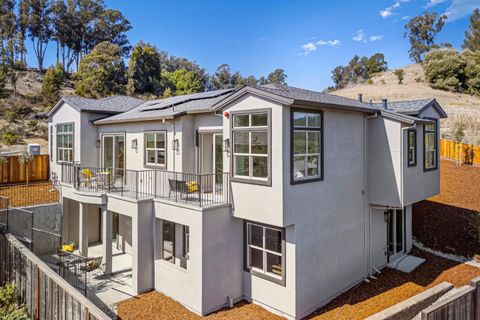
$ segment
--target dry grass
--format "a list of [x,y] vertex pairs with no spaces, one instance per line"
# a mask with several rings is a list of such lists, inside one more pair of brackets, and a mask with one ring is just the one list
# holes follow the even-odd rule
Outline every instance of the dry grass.
[[52,191],[52,184],[49,182],[41,182],[39,183],[35,182],[28,185],[24,184],[18,185],[0,186],[0,196],[9,198],[9,205],[12,207],[20,207],[51,203],[57,203],[59,200],[59,195],[58,191]]

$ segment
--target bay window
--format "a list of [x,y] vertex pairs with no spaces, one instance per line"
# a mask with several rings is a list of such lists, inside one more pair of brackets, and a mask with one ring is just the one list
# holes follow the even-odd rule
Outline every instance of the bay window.
[[269,131],[269,112],[266,111],[241,114],[237,114],[233,115],[232,138],[233,136],[233,174],[234,178],[255,180],[261,182],[268,182],[270,175],[270,160]]
[[246,268],[251,272],[258,275],[266,277],[275,281],[284,282],[284,257],[285,259],[284,233],[283,229],[276,228],[248,222],[246,225],[246,259]]
[[74,162],[74,123],[67,123],[65,124],[57,124],[56,129],[57,134],[56,138],[57,152],[57,162]]
[[417,148],[417,143],[416,141],[417,133],[416,129],[408,129],[407,132],[407,148],[408,162],[408,166],[411,167],[416,166],[417,162],[417,156],[416,152]]
[[431,120],[435,122],[424,125],[424,169],[425,171],[437,169],[437,125],[436,120]]
[[323,156],[322,152],[323,136],[323,113],[319,111],[292,109],[291,114],[291,124],[292,128],[291,141],[291,183],[293,184],[305,182],[323,180]]
[[166,131],[159,131],[155,132],[145,132],[145,156],[146,162],[145,160],[146,165],[153,166],[162,167],[166,167]]

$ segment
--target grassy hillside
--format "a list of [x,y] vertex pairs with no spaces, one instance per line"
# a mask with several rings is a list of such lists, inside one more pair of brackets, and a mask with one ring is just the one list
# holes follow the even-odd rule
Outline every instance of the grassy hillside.
[[331,92],[334,94],[351,98],[357,99],[359,93],[363,93],[363,97],[364,101],[380,102],[382,98],[386,98],[390,101],[422,99],[435,98],[446,111],[450,117],[442,122],[442,134],[446,136],[452,136],[459,123],[463,123],[465,128],[465,135],[464,142],[471,143],[480,144],[480,97],[471,95],[454,93],[430,88],[425,82],[425,77],[422,67],[418,64],[411,64],[402,68],[405,72],[403,84],[398,84],[398,80],[392,70],[381,73],[373,77],[371,84],[365,83],[352,86],[344,89],[338,90]]
[[[38,71],[31,70],[25,71],[18,71],[17,74],[18,79],[15,94],[10,84],[6,86],[7,91],[5,95],[0,98],[0,129],[5,128],[13,129],[22,134],[23,142],[12,145],[8,145],[3,141],[0,152],[23,151],[26,143],[39,143],[42,147],[42,152],[46,153],[46,141],[47,123],[46,119],[38,119],[38,113],[49,111],[49,106],[44,103],[42,96],[42,86],[44,74]],[[69,95],[73,94],[73,89],[70,81],[66,81],[65,86],[62,91],[62,95]]]

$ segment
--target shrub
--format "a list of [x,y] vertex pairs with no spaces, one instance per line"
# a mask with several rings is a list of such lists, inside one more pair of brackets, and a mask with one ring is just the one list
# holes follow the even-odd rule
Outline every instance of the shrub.
[[31,120],[28,122],[28,126],[33,129],[34,128],[38,125],[38,121],[36,120]]
[[404,70],[402,69],[398,69],[394,71],[394,73],[396,76],[398,80],[398,84],[402,84],[404,79]]
[[429,83],[432,88],[456,92],[464,92],[466,88],[465,82],[466,78],[465,73],[466,62],[463,56],[454,49],[440,49],[438,50],[433,50],[426,55],[423,65],[425,73],[425,80]]
[[27,311],[26,306],[20,304],[16,289],[16,286],[12,283],[0,288],[0,319],[11,320],[25,320],[29,319]]
[[57,63],[56,67],[50,67],[47,71],[44,78],[42,86],[42,94],[44,98],[47,102],[54,103],[59,99],[61,88],[64,82],[64,74],[62,65],[59,63]]
[[465,72],[467,92],[476,95],[480,95],[480,51],[474,51],[466,50],[462,53],[463,59],[464,57],[466,63],[465,68]]
[[17,119],[18,121],[18,114],[12,110],[8,109],[3,112],[3,116],[6,121],[11,123],[16,121]]
[[385,85],[386,83],[384,79],[381,79],[381,84]]
[[415,77],[415,81],[418,83],[422,82],[422,78],[421,77],[417,77],[416,79]]
[[374,84],[374,81],[372,79],[368,79],[366,82],[367,84],[372,85]]
[[22,136],[19,131],[20,131],[19,128],[13,128],[10,126],[4,126],[0,131],[0,140],[7,145],[9,145],[18,144],[23,142]]

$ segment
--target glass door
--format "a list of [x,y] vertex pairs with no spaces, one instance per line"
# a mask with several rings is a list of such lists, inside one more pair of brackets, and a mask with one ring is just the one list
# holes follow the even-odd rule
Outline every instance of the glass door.
[[388,218],[387,229],[388,253],[389,261],[393,260],[404,252],[404,227],[405,223],[404,218],[404,211],[397,209],[391,209],[387,211]]
[[125,139],[124,135],[103,135],[102,138],[102,167],[105,168],[105,171],[112,171],[111,173],[113,177],[124,177],[125,159]]
[[213,149],[214,147],[213,153],[214,157],[213,162],[213,171],[215,174],[216,179],[215,179],[217,183],[222,183],[223,181],[223,135],[221,134],[214,134],[214,140]]

